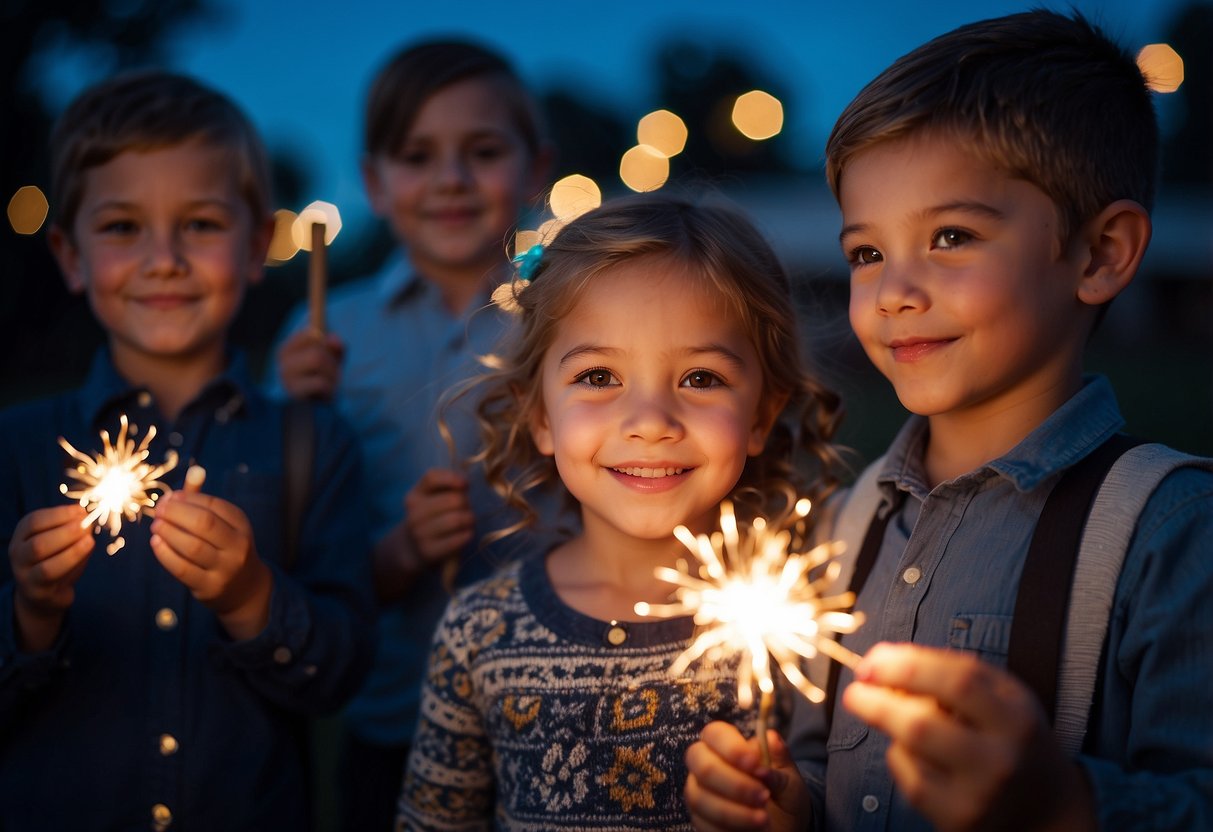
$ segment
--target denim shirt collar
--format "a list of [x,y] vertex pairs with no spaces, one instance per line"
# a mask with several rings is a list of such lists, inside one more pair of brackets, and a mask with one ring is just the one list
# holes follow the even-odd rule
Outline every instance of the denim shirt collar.
[[[1123,428],[1124,422],[1110,384],[1103,375],[1085,376],[1080,390],[1018,444],[1002,456],[954,480],[958,482],[968,479],[981,481],[993,476],[1002,476],[1022,492],[1031,491],[1046,479],[1074,464]],[[930,491],[923,466],[923,458],[928,432],[928,422],[925,417],[914,415],[901,428],[890,447],[877,480],[888,494],[894,489],[924,495]]]
[[[120,375],[113,363],[109,347],[102,347],[95,356],[88,374],[76,394],[77,407],[87,422],[95,427],[105,424],[116,413],[147,407],[151,402],[150,393],[145,388],[134,385]],[[220,419],[225,419],[240,413],[256,395],[257,388],[242,351],[233,351],[223,372],[206,385],[196,398],[188,404],[185,410],[213,402]]]

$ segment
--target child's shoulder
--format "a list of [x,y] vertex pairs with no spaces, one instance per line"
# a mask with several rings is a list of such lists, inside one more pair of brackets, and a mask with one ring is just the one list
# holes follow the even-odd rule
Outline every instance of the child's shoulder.
[[31,435],[43,436],[49,430],[58,430],[79,395],[79,390],[70,390],[53,395],[11,404],[0,409],[0,435],[7,444],[20,446]]
[[509,602],[521,602],[521,588],[522,560],[516,560],[501,567],[489,577],[483,578],[457,590],[450,602],[448,616],[473,614],[478,610],[485,608],[501,608]]

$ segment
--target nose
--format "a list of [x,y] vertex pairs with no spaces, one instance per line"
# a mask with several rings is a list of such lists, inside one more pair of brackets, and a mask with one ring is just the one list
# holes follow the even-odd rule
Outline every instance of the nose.
[[902,266],[894,266],[886,261],[882,267],[876,291],[875,302],[878,313],[885,316],[890,316],[925,311],[929,306],[929,300],[919,277],[919,270],[914,265]]
[[183,273],[185,269],[185,259],[183,253],[183,244],[179,234],[175,229],[150,229],[146,235],[145,248],[145,268],[148,275],[171,276]]
[[455,189],[465,187],[470,180],[470,170],[466,160],[462,154],[457,151],[441,155],[435,168],[435,180],[440,187]]
[[671,391],[651,389],[635,389],[624,396],[622,400],[623,412],[622,429],[627,438],[650,442],[675,441],[681,438],[685,433],[676,398]]

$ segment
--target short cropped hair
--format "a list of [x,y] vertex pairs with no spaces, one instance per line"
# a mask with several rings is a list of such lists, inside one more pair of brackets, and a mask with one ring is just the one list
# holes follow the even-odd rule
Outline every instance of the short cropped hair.
[[1151,92],[1134,58],[1078,13],[1070,17],[1043,9],[967,24],[934,39],[900,58],[862,89],[837,120],[826,147],[827,180],[836,197],[847,165],[856,155],[877,144],[934,129],[974,141],[976,150],[1006,174],[1035,184],[1056,203],[1061,225],[1059,236],[1063,244],[1084,223],[1117,199],[1132,199],[1151,210],[1157,178],[1158,130]]
[[229,98],[189,77],[160,70],[142,70],[118,74],[85,90],[68,106],[53,128],[50,141],[52,205],[56,224],[70,232],[83,195],[84,174],[90,169],[107,163],[124,152],[158,150],[196,140],[231,153],[239,190],[257,222],[271,213],[271,192],[269,166],[264,146],[249,119]]
[[484,78],[498,83],[501,95],[529,153],[535,157],[546,143],[544,127],[534,100],[511,64],[501,55],[476,43],[460,40],[436,40],[418,43],[396,53],[374,77],[366,102],[364,129],[364,151],[367,156],[392,156],[400,152],[421,109],[433,94],[455,83],[474,78]]

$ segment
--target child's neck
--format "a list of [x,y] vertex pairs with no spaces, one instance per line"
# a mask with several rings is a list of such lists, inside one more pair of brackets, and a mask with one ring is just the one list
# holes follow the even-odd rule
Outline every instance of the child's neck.
[[974,408],[929,416],[929,436],[924,455],[924,469],[929,486],[933,488],[939,484],[975,470],[1007,453],[1043,423],[1081,387],[1081,378],[1077,377],[1073,381],[1052,386],[1008,404],[1004,403],[998,407]]
[[427,264],[421,267],[423,276],[439,291],[444,307],[454,316],[462,315],[473,302],[506,279],[508,272],[505,264],[496,259],[491,262],[456,268]]
[[114,364],[119,374],[134,386],[146,388],[151,395],[158,411],[170,424],[175,422],[187,404],[196,398],[207,385],[224,371],[226,363],[226,352],[222,349],[199,356],[182,359],[151,356],[113,348]]
[[645,619],[634,612],[636,602],[667,603],[674,587],[654,577],[654,569],[659,566],[673,566],[680,557],[690,557],[684,547],[672,536],[667,540],[637,540],[632,538],[614,543],[594,540],[592,535],[581,534],[554,550],[547,558],[547,572],[557,596],[566,604],[579,612],[600,620],[640,621]]

